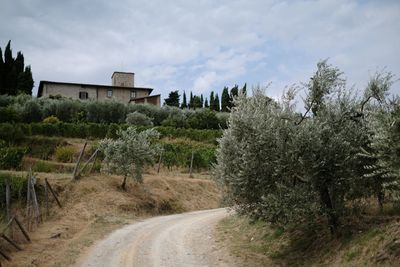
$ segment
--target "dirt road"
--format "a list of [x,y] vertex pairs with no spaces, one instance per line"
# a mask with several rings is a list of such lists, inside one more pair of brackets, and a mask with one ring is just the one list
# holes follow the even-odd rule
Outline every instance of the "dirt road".
[[116,231],[93,247],[89,254],[83,257],[78,266],[158,266],[234,266],[233,258],[230,258],[226,250],[215,242],[213,237],[214,227],[218,221],[228,215],[227,209],[214,209],[209,210],[193,212],[175,215],[155,217],[130,225]]

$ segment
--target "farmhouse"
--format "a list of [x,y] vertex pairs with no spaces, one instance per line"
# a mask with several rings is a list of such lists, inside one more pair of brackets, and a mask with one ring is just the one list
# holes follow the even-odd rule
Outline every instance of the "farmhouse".
[[60,95],[64,97],[86,101],[88,100],[103,101],[107,101],[114,100],[125,104],[132,103],[145,103],[160,106],[160,95],[150,95],[153,90],[152,88],[134,87],[134,73],[128,72],[114,72],[111,78],[112,80],[112,85],[104,85],[88,84],[47,81],[40,81],[38,92],[38,97],[48,97]]

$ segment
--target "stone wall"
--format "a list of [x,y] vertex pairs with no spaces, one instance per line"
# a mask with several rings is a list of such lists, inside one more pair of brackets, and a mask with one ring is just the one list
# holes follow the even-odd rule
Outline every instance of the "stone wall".
[[130,73],[114,72],[112,76],[112,85],[115,86],[130,87],[134,87],[134,73]]

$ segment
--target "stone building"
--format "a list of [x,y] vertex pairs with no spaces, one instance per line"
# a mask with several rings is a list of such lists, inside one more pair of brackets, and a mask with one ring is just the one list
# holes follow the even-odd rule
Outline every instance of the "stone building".
[[93,100],[100,101],[107,101],[114,100],[125,104],[132,103],[145,103],[160,106],[160,95],[150,95],[153,90],[152,88],[135,87],[134,82],[134,73],[128,72],[114,72],[111,78],[112,80],[112,85],[104,85],[88,84],[47,81],[40,81],[38,92],[38,97],[49,97],[58,95],[69,98],[82,100],[83,101]]

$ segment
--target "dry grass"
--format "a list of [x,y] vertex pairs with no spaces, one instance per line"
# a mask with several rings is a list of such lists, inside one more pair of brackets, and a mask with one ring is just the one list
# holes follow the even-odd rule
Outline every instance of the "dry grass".
[[395,217],[384,220],[364,221],[363,230],[344,233],[341,237],[332,237],[322,225],[312,227],[298,228],[285,231],[279,228],[273,228],[269,224],[260,222],[251,222],[248,218],[232,216],[220,222],[217,229],[219,241],[229,244],[231,252],[243,262],[242,266],[400,266],[400,221]]
[[143,185],[135,184],[131,181],[126,192],[119,188],[122,178],[118,176],[106,176],[100,175],[85,177],[75,182],[71,181],[71,174],[38,173],[39,184],[47,177],[59,195],[64,206],[61,210],[53,203],[50,216],[31,233],[33,242],[23,244],[24,250],[16,253],[13,249],[8,248],[13,259],[12,263],[3,263],[4,266],[66,266],[73,265],[79,255],[95,242],[103,237],[108,233],[127,224],[139,219],[154,215],[202,209],[215,208],[219,206],[220,196],[218,189],[212,181],[198,177],[189,180],[186,174],[163,173],[159,175],[151,174],[145,174]]

